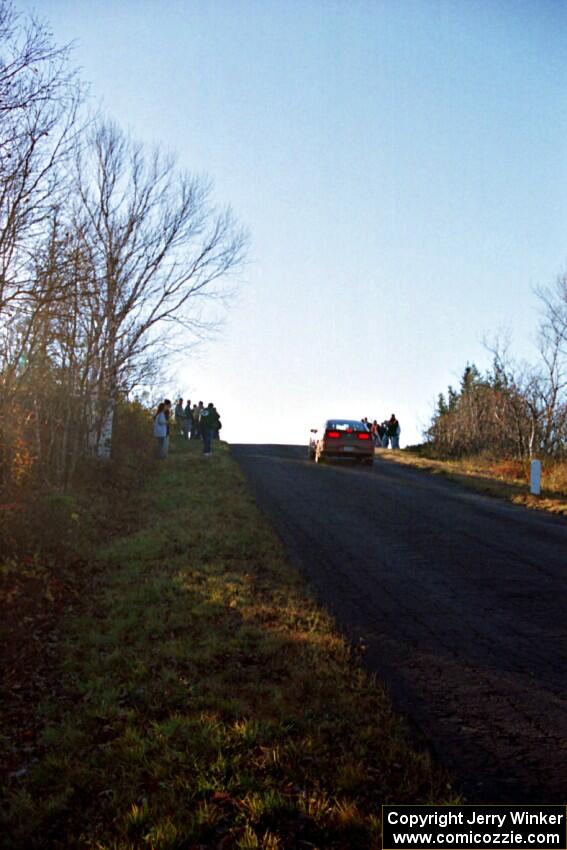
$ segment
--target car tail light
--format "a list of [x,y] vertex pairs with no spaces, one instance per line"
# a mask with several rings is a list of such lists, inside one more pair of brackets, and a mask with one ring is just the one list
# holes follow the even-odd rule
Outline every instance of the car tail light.
[[371,435],[365,432],[359,432],[357,435],[357,439],[362,440],[369,440]]
[[326,438],[335,439],[339,439],[340,437],[340,433],[341,432],[337,431],[330,430],[325,433]]

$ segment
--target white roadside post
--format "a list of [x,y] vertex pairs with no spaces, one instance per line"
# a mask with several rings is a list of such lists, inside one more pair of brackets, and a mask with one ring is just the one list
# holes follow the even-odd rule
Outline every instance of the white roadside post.
[[536,495],[540,495],[541,485],[541,462],[538,460],[532,460],[531,464],[530,487],[530,493]]

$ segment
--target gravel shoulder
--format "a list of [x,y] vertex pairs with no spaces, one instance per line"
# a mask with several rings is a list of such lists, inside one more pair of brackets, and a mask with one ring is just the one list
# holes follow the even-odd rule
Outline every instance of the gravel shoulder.
[[567,797],[567,624],[565,616],[567,593],[567,522],[562,518],[534,512],[488,498],[422,471],[377,460],[372,471],[339,464],[319,466],[308,462],[304,446],[238,445],[231,447],[259,503],[281,537],[287,551],[351,639],[365,643],[367,664],[387,683],[395,703],[423,730],[438,756],[458,777],[462,790],[470,800],[488,802],[564,802]]

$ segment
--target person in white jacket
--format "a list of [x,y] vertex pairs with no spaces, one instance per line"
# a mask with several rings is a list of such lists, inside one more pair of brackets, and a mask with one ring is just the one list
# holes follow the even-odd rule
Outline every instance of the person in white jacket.
[[163,459],[167,456],[168,450],[168,424],[165,412],[165,405],[163,402],[158,405],[157,411],[154,417],[154,436],[156,440],[156,455],[159,459]]

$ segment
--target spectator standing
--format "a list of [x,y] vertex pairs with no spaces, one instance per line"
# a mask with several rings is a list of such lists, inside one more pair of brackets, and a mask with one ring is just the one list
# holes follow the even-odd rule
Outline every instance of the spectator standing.
[[378,425],[377,420],[373,420],[371,427],[370,425],[371,436],[373,443],[375,447],[378,445]]
[[168,450],[168,445],[167,432],[168,426],[165,411],[165,405],[162,401],[158,406],[156,414],[154,416],[154,428],[153,430],[156,441],[156,455],[159,459],[163,459],[167,456]]
[[392,414],[387,426],[387,431],[390,441],[392,449],[399,449],[399,439],[401,431],[400,425],[395,415],[396,414]]
[[202,409],[200,422],[203,441],[203,453],[205,457],[209,457],[212,452],[211,442],[214,431],[218,428],[219,421],[217,412],[212,403],[209,403],[207,407]]
[[186,440],[188,439],[192,429],[192,414],[191,401],[188,399],[185,407],[183,413],[183,434]]
[[220,419],[220,415],[217,410],[216,406],[212,405],[212,409],[215,423],[213,429],[212,435],[213,439],[219,439],[219,434],[221,427],[222,429],[222,424]]
[[200,410],[196,402],[192,409],[191,431],[190,438],[193,439],[200,439],[199,428],[199,424]]
[[164,408],[163,412],[165,416],[166,420],[166,451],[165,453],[167,457],[169,449],[170,429],[171,401],[167,397],[164,401]]
[[202,415],[205,408],[203,402],[199,400],[198,407],[198,420],[199,424],[198,429],[198,438],[201,439],[203,438],[202,422],[201,421]]
[[184,415],[183,398],[179,398],[176,403],[174,411],[176,427],[179,427],[179,432],[182,436],[184,432],[184,422],[183,424]]
[[377,445],[380,447],[388,447],[387,422],[381,422],[377,427]]

